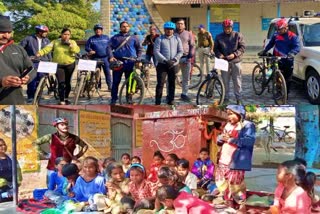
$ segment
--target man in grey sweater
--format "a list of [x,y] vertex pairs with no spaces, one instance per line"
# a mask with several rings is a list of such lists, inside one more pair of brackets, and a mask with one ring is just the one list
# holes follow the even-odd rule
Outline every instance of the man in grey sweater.
[[188,95],[188,91],[190,78],[191,62],[191,60],[193,56],[194,51],[193,50],[195,47],[195,42],[191,32],[186,30],[185,21],[184,19],[179,19],[176,23],[176,30],[175,35],[179,36],[181,40],[183,48],[183,55],[180,60],[179,65],[181,69],[182,77],[182,91],[181,98],[183,101],[190,102],[191,100]]
[[0,16],[0,69],[1,67],[0,76],[0,104],[6,105],[25,104],[26,101],[23,95],[22,85],[25,85],[32,80],[35,76],[37,72],[33,72],[23,77],[20,76],[25,72],[25,69],[32,68],[32,64],[33,65],[26,52],[20,45],[13,44],[12,35],[13,28],[11,23],[8,17],[4,16]]
[[157,68],[156,66],[157,76],[156,95],[156,99],[155,104],[160,106],[162,97],[163,87],[168,75],[168,86],[167,105],[174,105],[175,85],[176,73],[178,68],[179,60],[183,54],[183,50],[182,43],[179,37],[174,34],[175,24],[171,22],[166,22],[164,25],[165,34],[157,38],[154,45],[154,54],[158,63]]

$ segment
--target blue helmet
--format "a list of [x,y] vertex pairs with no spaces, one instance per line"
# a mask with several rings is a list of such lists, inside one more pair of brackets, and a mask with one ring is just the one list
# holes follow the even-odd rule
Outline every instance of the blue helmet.
[[170,21],[169,22],[165,22],[163,26],[164,29],[175,29],[176,27],[175,23],[174,23]]
[[95,26],[94,24],[94,29],[93,27],[94,31],[98,29],[99,29],[103,30],[103,26],[100,24],[96,24]]
[[240,115],[242,121],[243,120],[244,120],[246,115],[246,111],[244,107],[245,106],[239,105],[229,105],[225,108],[229,110],[230,110],[235,113],[239,115]]
[[36,27],[35,25],[35,30],[38,32],[42,31],[43,32],[48,32],[49,30],[47,26],[43,25],[37,25]]

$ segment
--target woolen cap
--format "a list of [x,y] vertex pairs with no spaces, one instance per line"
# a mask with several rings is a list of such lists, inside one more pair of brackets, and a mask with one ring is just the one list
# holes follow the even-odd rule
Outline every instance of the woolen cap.
[[13,27],[11,22],[8,16],[4,16],[0,15],[0,32],[11,32],[13,31]]

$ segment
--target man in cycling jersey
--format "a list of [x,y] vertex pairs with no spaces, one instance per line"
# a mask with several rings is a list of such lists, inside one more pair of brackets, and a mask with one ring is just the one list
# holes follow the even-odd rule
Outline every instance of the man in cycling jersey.
[[284,18],[280,18],[276,23],[277,32],[273,35],[270,41],[267,45],[264,50],[258,53],[259,56],[265,55],[274,46],[273,52],[274,57],[275,56],[288,57],[286,58],[282,58],[279,63],[279,68],[282,72],[282,73],[286,80],[287,93],[289,93],[293,72],[293,64],[295,55],[300,52],[300,46],[299,37],[294,33],[288,30],[288,21]]
[[195,48],[195,42],[192,33],[186,30],[185,21],[184,19],[179,19],[176,23],[176,30],[175,34],[179,36],[181,40],[183,47],[183,55],[180,60],[179,65],[181,69],[182,77],[182,87],[181,100],[188,102],[192,101],[188,95],[188,91],[190,76],[191,64],[191,60],[193,57],[193,53],[194,53],[193,49]]
[[[55,159],[58,157],[63,157],[65,161],[70,162],[74,159],[80,158],[88,149],[88,145],[81,139],[77,136],[73,134],[69,133],[68,121],[64,118],[59,117],[53,120],[52,125],[56,128],[56,132],[52,134],[48,134],[41,137],[34,141],[33,143],[38,149],[41,158],[49,159],[48,160],[47,168],[48,170],[47,176],[50,177],[50,174],[54,172],[55,168]],[[75,155],[74,153],[78,146],[79,152]]]
[[[112,79],[110,71],[108,59],[109,57],[107,49],[108,44],[109,40],[109,36],[103,34],[103,26],[100,24],[96,24],[93,29],[94,29],[95,35],[90,37],[86,43],[85,50],[91,55],[94,60],[99,60],[103,61],[103,69],[105,76],[108,89],[108,91],[111,91],[112,85]],[[101,84],[100,82],[100,87],[98,88],[101,88]]]
[[225,88],[226,93],[225,94],[225,102],[229,102],[229,93],[230,89],[229,88],[230,78],[232,78],[237,105],[242,105],[242,98],[241,94],[242,90],[242,82],[241,65],[242,57],[245,51],[245,44],[243,36],[241,33],[233,31],[233,20],[227,19],[222,22],[223,32],[215,37],[214,47],[215,57],[229,61],[229,71],[221,71],[222,78]]
[[110,40],[108,47],[109,54],[110,58],[110,62],[114,61],[119,60],[123,62],[123,66],[121,69],[113,71],[113,82],[111,96],[111,100],[110,104],[115,105],[118,98],[118,89],[123,73],[125,73],[125,78],[127,79],[133,71],[134,64],[131,60],[127,60],[122,57],[128,57],[140,59],[143,49],[137,36],[129,34],[130,28],[129,24],[125,21],[120,23],[120,33],[113,36]]
[[165,35],[162,35],[156,39],[154,49],[154,54],[158,63],[156,67],[157,75],[156,95],[156,99],[155,104],[160,106],[161,102],[162,94],[164,84],[168,75],[168,86],[167,105],[174,105],[175,85],[176,73],[178,69],[179,60],[183,54],[183,48],[182,43],[178,35],[174,35],[175,24],[172,22],[166,22],[164,25],[164,29]]
[[[50,43],[50,40],[47,38],[49,30],[47,26],[43,25],[37,25],[35,28],[35,34],[25,37],[20,43],[20,44],[26,51],[28,55],[28,56],[32,57],[36,56],[37,52],[46,46]],[[27,85],[27,103],[32,103],[35,93],[37,87],[40,80],[43,75],[43,73],[37,73],[37,74],[36,78]],[[41,57],[40,58],[41,61],[51,61],[52,57],[50,53]],[[39,62],[33,62],[34,68],[38,68]]]
[[0,104],[7,105],[21,105],[26,103],[23,95],[23,91],[22,86],[30,82],[35,76],[37,72],[34,71],[22,78],[20,78],[21,75],[27,68],[32,67],[32,63],[27,54],[25,50],[19,45],[13,44],[12,35],[13,27],[8,17],[4,16],[0,16],[0,69]]

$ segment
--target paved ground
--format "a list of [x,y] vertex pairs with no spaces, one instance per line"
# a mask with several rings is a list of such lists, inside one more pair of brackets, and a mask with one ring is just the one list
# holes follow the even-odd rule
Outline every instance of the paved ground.
[[[257,60],[255,56],[256,50],[248,52],[242,65],[243,75],[243,79],[242,83],[243,89],[243,104],[275,104],[272,98],[272,94],[265,91],[261,96],[255,95],[252,86],[251,79],[251,75],[254,65],[253,61]],[[294,84],[292,87],[292,91],[289,96],[288,104],[307,104],[309,103],[307,99],[302,85]],[[106,89],[106,84],[104,83],[100,92],[102,96],[102,100],[98,98],[97,94],[93,98],[89,100],[85,98],[79,99],[79,104],[109,104],[111,98],[111,94]],[[155,93],[156,79],[155,70],[153,69],[151,73],[151,83],[149,88],[146,92],[145,97],[144,104],[153,105],[155,101],[154,97]],[[177,85],[175,100],[176,104],[181,105],[188,104],[180,100],[181,88]],[[197,88],[189,91],[189,95],[192,99],[192,103],[196,105],[196,100]],[[57,101],[50,96],[46,96],[44,101],[41,103],[46,104],[57,104]],[[74,87],[76,83],[76,73],[74,73],[74,77],[72,81],[72,86]],[[74,94],[75,93],[71,92],[70,99],[71,103],[73,100]],[[232,92],[231,95],[231,102],[236,102]],[[164,89],[163,98],[165,98],[166,93]],[[231,92],[233,91],[231,82]],[[165,101],[162,102],[165,103]]]

